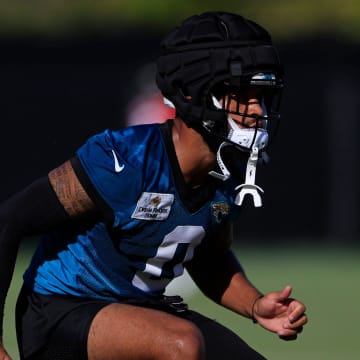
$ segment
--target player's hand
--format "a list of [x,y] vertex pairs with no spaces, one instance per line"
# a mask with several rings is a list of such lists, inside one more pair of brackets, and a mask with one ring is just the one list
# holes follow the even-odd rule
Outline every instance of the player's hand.
[[305,313],[306,309],[305,305],[298,301],[290,297],[292,290],[292,286],[287,286],[281,291],[269,293],[255,302],[254,309],[254,317],[262,327],[277,334],[281,339],[288,340],[292,340],[296,339],[298,334],[302,331],[303,326],[307,323],[308,319]]
[[8,354],[5,349],[3,345],[2,339],[0,336],[0,360],[11,360],[10,356]]

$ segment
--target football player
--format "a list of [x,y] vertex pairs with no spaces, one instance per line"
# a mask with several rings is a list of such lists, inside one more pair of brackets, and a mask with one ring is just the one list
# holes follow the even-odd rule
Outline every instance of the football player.
[[[231,359],[265,359],[234,333],[217,322],[189,309],[180,296],[164,296],[166,286],[186,269],[200,289],[212,300],[255,322],[284,339],[295,339],[307,321],[304,304],[291,297],[292,287],[263,294],[249,280],[231,250],[231,223],[236,220],[245,197],[250,197],[256,207],[262,205],[262,189],[254,183],[258,161],[266,161],[265,151],[273,128],[280,119],[279,107],[283,81],[283,70],[269,33],[261,26],[236,14],[221,12],[208,12],[187,19],[163,39],[157,65],[156,81],[166,103],[176,109],[176,117],[163,124],[149,124],[105,131],[90,138],[73,157],[2,204],[0,208],[0,302],[2,311],[14,266],[18,246],[23,236],[45,234],[36,251],[26,272],[16,311],[18,342],[21,359]],[[0,360],[9,359],[1,341]]]

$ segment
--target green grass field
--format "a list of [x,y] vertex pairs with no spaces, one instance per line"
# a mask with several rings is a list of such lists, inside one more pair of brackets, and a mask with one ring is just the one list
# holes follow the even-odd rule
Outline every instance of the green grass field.
[[[243,339],[271,360],[360,360],[360,248],[344,248],[323,246],[323,248],[291,247],[284,249],[277,247],[263,249],[260,245],[259,248],[235,249],[250,278],[262,291],[278,290],[290,283],[294,288],[294,296],[304,301],[308,308],[309,323],[296,341],[286,342],[279,340],[277,336],[264,330],[247,319],[242,318],[212,303],[197,292],[186,298],[191,307],[219,321],[241,335]],[[8,296],[4,326],[4,340],[7,348],[14,360],[18,360],[15,335],[13,310],[20,285],[22,273],[26,266],[30,255],[29,250],[25,245],[20,252],[12,285]]]

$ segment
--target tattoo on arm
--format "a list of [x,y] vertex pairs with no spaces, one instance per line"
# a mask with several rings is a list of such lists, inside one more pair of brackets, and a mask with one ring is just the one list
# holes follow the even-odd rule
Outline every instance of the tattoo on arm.
[[62,165],[50,172],[48,176],[51,184],[59,200],[70,217],[78,217],[95,210],[95,205],[79,181],[69,160]]

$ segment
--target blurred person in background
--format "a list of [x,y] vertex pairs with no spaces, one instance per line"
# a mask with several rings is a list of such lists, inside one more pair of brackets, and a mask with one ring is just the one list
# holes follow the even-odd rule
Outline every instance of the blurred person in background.
[[125,119],[125,124],[128,126],[143,124],[162,123],[169,119],[175,118],[175,109],[166,105],[163,100],[163,97],[155,81],[156,67],[156,63],[150,63],[141,67],[137,72],[135,76],[135,95],[129,103],[126,110]]
[[[231,250],[231,223],[238,218],[244,199],[249,198],[257,207],[262,205],[262,190],[255,182],[256,166],[267,158],[265,151],[273,128],[278,123],[280,99],[283,86],[283,70],[269,33],[261,26],[236,14],[220,12],[210,12],[190,17],[164,37],[157,63],[156,82],[167,104],[177,112],[175,118],[162,123],[126,127],[119,130],[107,130],[90,138],[72,158],[0,205],[0,304],[2,313],[20,241],[24,236],[44,234],[24,277],[24,283],[16,307],[16,325],[21,359],[265,359],[238,336],[217,322],[191,310],[179,295],[165,296],[164,292],[171,280],[182,275],[185,267],[196,284],[209,298],[287,340],[294,340],[307,322],[304,303],[291,298],[292,286],[264,294],[250,281]],[[10,359],[1,341],[0,360]]]

